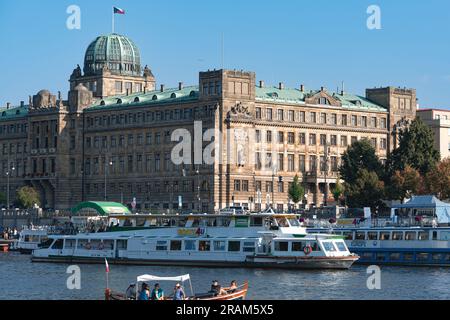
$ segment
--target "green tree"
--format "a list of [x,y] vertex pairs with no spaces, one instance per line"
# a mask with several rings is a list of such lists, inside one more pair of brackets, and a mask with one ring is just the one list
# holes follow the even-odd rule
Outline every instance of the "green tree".
[[375,209],[382,205],[382,199],[384,195],[384,182],[380,180],[378,176],[375,172],[371,172],[365,169],[361,169],[357,172],[355,181],[352,183],[345,183],[345,193],[349,207],[357,208],[368,207]]
[[20,188],[17,192],[17,199],[20,205],[24,208],[32,208],[36,203],[39,207],[40,205],[40,201],[38,192],[33,188],[28,186],[25,186]]
[[304,195],[304,189],[299,179],[298,175],[297,174],[294,178],[294,179],[289,188],[288,193],[290,198],[295,204],[296,205],[301,201]]
[[450,158],[448,158],[438,163],[438,165],[429,172],[426,177],[426,182],[427,188],[429,192],[438,196],[442,200],[450,199]]
[[335,186],[331,191],[332,193],[335,201],[338,203],[341,197],[344,193],[344,188],[340,181],[340,178],[338,178],[337,177]]
[[388,159],[388,163],[389,177],[396,171],[404,171],[407,165],[419,171],[422,176],[424,176],[433,169],[440,159],[440,152],[434,148],[434,138],[433,133],[429,127],[422,122],[421,118],[417,118],[406,128],[399,131],[399,147],[391,153]]
[[379,177],[383,175],[383,166],[380,161],[376,154],[375,150],[368,139],[363,139],[352,144],[342,156],[342,163],[339,169],[341,178],[348,184],[354,183],[358,177],[359,170],[366,170],[369,172],[374,172]]
[[389,196],[391,200],[400,200],[403,202],[406,198],[410,198],[412,195],[420,193],[420,191],[423,185],[423,180],[419,172],[415,169],[407,165],[404,170],[400,171],[399,170],[395,171],[390,180],[391,183],[386,187],[386,191]]

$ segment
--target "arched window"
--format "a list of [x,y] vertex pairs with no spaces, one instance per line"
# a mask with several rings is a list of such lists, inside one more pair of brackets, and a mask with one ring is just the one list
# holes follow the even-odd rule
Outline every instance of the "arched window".
[[152,98],[152,100],[158,100],[157,94],[156,96],[155,94]]
[[271,97],[276,99],[277,97],[278,99],[278,94],[275,92],[274,92],[270,94]]
[[103,99],[100,103],[101,106],[105,106],[105,102]]
[[117,104],[122,104],[122,99],[117,99]]
[[171,96],[172,99],[176,98],[176,96],[177,98],[176,93],[172,93]]
[[190,93],[190,97],[194,97],[196,94],[196,92],[195,91],[191,91]]
[[137,96],[134,100],[135,104],[136,103],[140,102],[139,96],[138,98]]

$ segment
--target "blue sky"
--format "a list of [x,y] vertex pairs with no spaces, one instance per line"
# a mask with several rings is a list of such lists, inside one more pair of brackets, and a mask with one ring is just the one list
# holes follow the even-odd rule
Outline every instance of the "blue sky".
[[[12,0],[0,0],[0,71],[0,106],[10,102],[16,105],[44,87],[56,93],[59,89],[66,97],[68,89],[68,78],[76,64],[83,64],[84,52],[88,45],[97,35],[111,32],[111,7],[115,5],[126,10],[126,16],[116,16],[116,32],[127,35],[135,41],[141,51],[143,65],[148,64],[159,82],[173,87],[180,81],[189,84],[197,84],[198,71],[222,67],[222,34],[224,38],[224,64],[225,68],[255,71],[258,79],[274,85],[281,81],[290,87],[297,87],[302,83],[311,88],[325,87],[333,91],[345,80],[346,91],[363,95],[366,88],[388,85],[417,88],[420,107],[450,107],[450,1],[444,0],[411,1],[405,0],[239,0],[208,1],[204,0],[100,0],[42,0],[38,1]],[[381,7],[382,30],[370,30],[366,27],[367,9],[372,3]],[[81,8],[81,30],[66,29],[67,7],[73,3]]]

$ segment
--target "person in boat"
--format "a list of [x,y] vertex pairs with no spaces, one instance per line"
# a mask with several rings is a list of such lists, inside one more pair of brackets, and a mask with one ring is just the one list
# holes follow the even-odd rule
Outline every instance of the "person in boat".
[[128,300],[132,300],[136,299],[136,284],[132,283],[131,283],[127,289],[126,292],[126,297]]
[[153,290],[152,289],[151,300],[163,300],[164,298],[164,292],[162,288],[161,289],[159,283],[156,283]]
[[215,279],[212,283],[210,293],[214,294],[214,296],[217,296],[223,294],[223,289],[221,289],[221,287],[218,281],[216,280]]
[[228,287],[221,290],[224,290],[226,294],[232,293],[236,292],[237,288],[238,288],[237,283],[235,280],[231,281],[230,287]]
[[137,300],[149,300],[150,296],[149,288],[148,284],[144,283],[142,285],[142,289],[139,295],[139,299]]
[[185,294],[183,289],[179,283],[177,283],[174,289],[174,293],[173,300],[185,300]]

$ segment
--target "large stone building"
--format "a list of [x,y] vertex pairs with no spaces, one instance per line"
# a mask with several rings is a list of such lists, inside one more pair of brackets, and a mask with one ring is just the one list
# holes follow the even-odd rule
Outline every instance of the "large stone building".
[[[10,175],[10,187],[12,191],[25,184],[38,189],[44,207],[59,209],[69,208],[83,200],[111,200],[130,204],[135,197],[138,208],[150,210],[178,208],[179,200],[183,209],[209,211],[232,205],[244,205],[256,210],[269,204],[279,209],[288,209],[288,186],[297,173],[308,188],[307,204],[323,205],[325,196],[336,181],[340,157],[352,142],[364,138],[371,141],[381,159],[386,159],[388,152],[395,148],[398,125],[416,116],[416,90],[390,87],[367,89],[365,97],[342,92],[331,93],[324,88],[317,90],[306,89],[302,84],[296,89],[287,88],[281,83],[275,87],[265,85],[263,81],[256,82],[255,73],[231,70],[200,71],[198,85],[185,87],[182,82],[175,88],[156,87],[156,80],[149,68],[141,66],[139,50],[129,38],[115,34],[98,37],[86,50],[83,72],[78,65],[70,77],[70,89],[67,100],[43,90],[17,106],[8,106],[0,111],[0,190],[6,193],[7,183],[6,174]],[[207,133],[202,143],[201,135],[213,128],[216,162],[207,164],[198,162],[198,152],[189,151],[197,163],[176,165],[172,161],[171,151],[178,142],[170,141],[174,131],[183,128],[191,132],[193,145],[209,146]],[[201,133],[193,135],[200,123]]]
[[423,122],[429,126],[433,133],[434,137],[435,144],[435,148],[439,151],[442,159],[450,157],[450,110],[440,109],[422,109],[417,111],[417,116],[422,119]]

